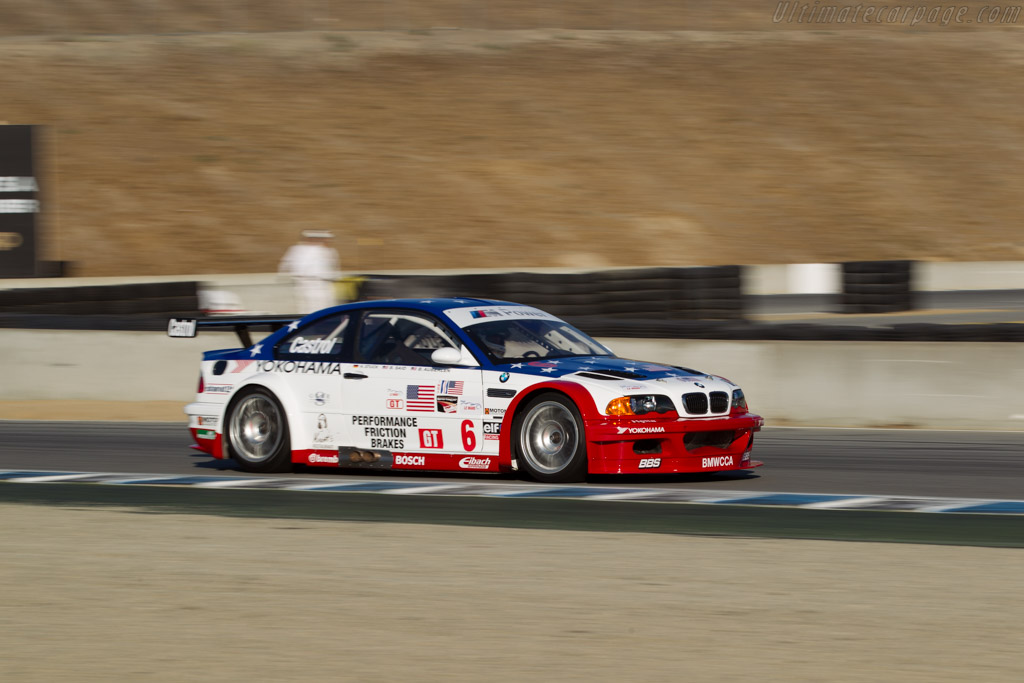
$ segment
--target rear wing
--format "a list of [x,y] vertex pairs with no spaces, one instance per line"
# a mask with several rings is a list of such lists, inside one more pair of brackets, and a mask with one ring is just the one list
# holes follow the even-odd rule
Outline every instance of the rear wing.
[[171,318],[168,323],[167,331],[168,337],[195,338],[199,329],[208,328],[232,328],[245,348],[252,347],[252,340],[249,332],[250,328],[259,328],[268,329],[272,332],[277,330],[298,320],[300,316],[283,317],[279,316],[250,316],[234,318]]

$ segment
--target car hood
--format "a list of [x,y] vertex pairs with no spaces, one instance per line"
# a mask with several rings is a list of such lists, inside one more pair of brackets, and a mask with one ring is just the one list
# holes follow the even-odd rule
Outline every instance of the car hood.
[[552,378],[570,379],[595,388],[603,388],[617,392],[633,393],[644,391],[654,391],[660,393],[693,387],[706,390],[730,391],[737,386],[726,379],[689,368],[613,357],[593,356],[527,361],[497,367],[507,368],[509,372]]

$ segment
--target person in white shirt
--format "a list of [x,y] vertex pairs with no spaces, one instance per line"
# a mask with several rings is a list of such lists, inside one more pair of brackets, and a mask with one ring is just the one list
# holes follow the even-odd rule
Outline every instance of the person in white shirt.
[[334,283],[340,277],[338,253],[329,243],[333,236],[331,232],[308,230],[302,232],[302,240],[288,249],[279,265],[279,273],[292,278],[295,301],[299,313],[305,314],[335,305]]

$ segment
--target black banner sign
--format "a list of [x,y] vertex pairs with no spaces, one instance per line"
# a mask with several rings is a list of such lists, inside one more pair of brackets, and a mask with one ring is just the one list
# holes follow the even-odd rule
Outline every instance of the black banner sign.
[[34,167],[33,146],[34,126],[0,125],[0,278],[35,277],[37,254],[36,225],[39,210],[39,189]]

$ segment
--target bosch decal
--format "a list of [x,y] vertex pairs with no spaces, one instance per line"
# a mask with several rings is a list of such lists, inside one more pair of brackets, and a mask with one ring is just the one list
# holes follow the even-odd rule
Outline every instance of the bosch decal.
[[396,455],[394,459],[395,465],[424,467],[426,465],[425,456]]

